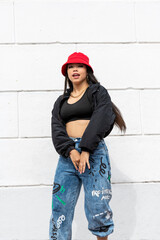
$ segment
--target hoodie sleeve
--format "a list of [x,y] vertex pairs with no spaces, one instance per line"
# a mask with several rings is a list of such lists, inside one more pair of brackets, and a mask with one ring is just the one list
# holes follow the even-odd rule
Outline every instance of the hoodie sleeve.
[[58,153],[59,154],[65,157],[69,157],[69,152],[73,149],[75,148],[75,142],[70,138],[69,137],[66,130],[66,126],[60,121],[58,117],[59,109],[60,98],[62,96],[59,96],[59,98],[55,101],[52,112],[51,123],[51,131],[52,141],[55,148]]
[[99,142],[110,133],[113,127],[115,118],[116,117],[114,112],[113,112],[111,100],[107,90],[101,85],[98,92],[95,94],[97,94],[96,98],[97,103],[93,112],[89,123],[83,135],[80,143],[79,146],[82,150],[83,151],[87,151],[91,153],[95,150],[98,145]]

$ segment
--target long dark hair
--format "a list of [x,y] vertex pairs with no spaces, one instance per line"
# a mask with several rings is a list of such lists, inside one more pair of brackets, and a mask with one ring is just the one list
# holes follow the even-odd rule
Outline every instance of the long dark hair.
[[[112,102],[110,103],[112,103],[112,107],[115,114],[116,116],[114,125],[115,124],[121,131],[126,132],[126,125],[121,113],[117,106]],[[91,82],[95,84],[96,83],[98,83],[98,81],[96,77],[94,75],[90,67],[87,66],[87,72],[88,77],[87,82],[91,81]],[[69,78],[68,79],[68,74],[66,73],[65,79],[64,90],[63,95],[66,92],[67,88],[67,82],[71,90],[73,90],[73,85]]]

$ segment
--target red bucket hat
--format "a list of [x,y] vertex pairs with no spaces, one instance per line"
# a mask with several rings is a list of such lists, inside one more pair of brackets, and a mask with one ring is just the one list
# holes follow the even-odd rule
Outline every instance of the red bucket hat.
[[67,61],[66,63],[62,65],[61,71],[64,76],[66,76],[67,64],[72,63],[82,63],[90,67],[92,71],[93,72],[94,72],[90,64],[89,65],[89,60],[88,56],[87,56],[84,54],[80,52],[75,52],[69,56]]

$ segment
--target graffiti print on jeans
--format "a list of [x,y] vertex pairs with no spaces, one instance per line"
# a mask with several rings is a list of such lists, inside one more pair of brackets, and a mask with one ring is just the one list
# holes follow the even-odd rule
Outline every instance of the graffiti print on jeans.
[[101,157],[101,161],[100,168],[99,172],[102,177],[104,176],[101,174],[105,174],[105,170],[103,169],[106,169],[106,164],[102,162],[103,157]]
[[90,169],[89,175],[90,173],[93,177],[94,175],[94,174],[96,171],[94,168],[93,164]]
[[[91,165],[91,168],[89,170],[89,174],[93,176],[95,175],[93,174],[97,171],[94,169],[94,165]],[[94,164],[95,161],[94,160],[91,156],[89,160]]]
[[[64,193],[65,191],[65,189],[63,185],[61,186],[60,184],[56,183],[54,183],[52,194],[54,194],[58,192]],[[64,205],[66,205],[66,204],[57,194],[55,195],[60,202]],[[52,209],[53,207],[53,202],[52,204]]]
[[60,184],[56,183],[54,183],[52,194],[54,194],[58,192],[61,188]]
[[108,181],[111,182],[111,176],[109,170],[108,173]]
[[91,155],[89,160],[93,163],[95,162],[93,158],[92,159]]
[[57,230],[58,230],[55,224],[53,217],[52,218],[52,237],[51,235],[52,240],[57,240]]
[[61,224],[62,224],[63,221],[65,221],[65,216],[63,215],[59,217],[57,221],[57,228],[59,229]]

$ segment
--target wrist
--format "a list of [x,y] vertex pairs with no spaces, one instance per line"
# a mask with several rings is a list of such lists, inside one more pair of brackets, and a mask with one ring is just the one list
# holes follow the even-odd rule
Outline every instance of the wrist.
[[75,149],[71,149],[69,153],[69,157],[70,156],[73,150],[75,150]]
[[89,152],[88,151],[84,151],[84,149],[81,153],[89,154]]

